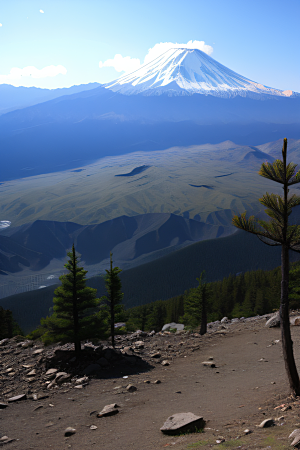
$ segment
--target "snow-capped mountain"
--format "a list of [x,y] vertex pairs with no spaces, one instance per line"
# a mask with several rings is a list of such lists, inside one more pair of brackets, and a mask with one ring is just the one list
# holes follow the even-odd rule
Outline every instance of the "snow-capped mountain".
[[230,98],[238,95],[244,97],[265,97],[274,96],[287,97],[296,96],[297,94],[290,90],[283,91],[271,88],[250,80],[219,63],[205,53],[197,49],[178,48],[174,48],[167,51],[149,63],[143,65],[138,69],[132,73],[123,75],[116,80],[105,85],[106,88],[119,93],[127,95],[135,94],[152,95],[159,95],[165,93],[169,95],[188,95],[197,94],[212,95],[218,97]]

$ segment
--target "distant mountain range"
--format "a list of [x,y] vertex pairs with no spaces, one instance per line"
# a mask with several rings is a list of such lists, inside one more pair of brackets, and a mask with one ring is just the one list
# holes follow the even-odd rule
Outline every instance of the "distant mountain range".
[[169,51],[151,63],[128,75],[121,77],[114,82],[91,89],[87,86],[85,91],[62,96],[30,107],[16,110],[0,116],[0,134],[1,158],[0,181],[15,179],[69,169],[88,164],[103,157],[124,154],[131,152],[160,150],[174,146],[200,145],[209,142],[214,144],[228,139],[238,144],[256,145],[285,137],[300,139],[300,97],[297,93],[270,88],[237,74],[198,50],[177,49]]
[[6,84],[0,84],[0,115],[17,109],[21,109],[51,100],[56,98],[81,92],[92,89],[94,89],[101,85],[98,83],[88,83],[90,84],[74,86],[69,88],[49,89],[44,89],[33,87],[17,87]]
[[236,231],[233,226],[216,226],[170,214],[147,214],[134,217],[123,216],[100,224],[83,226],[70,222],[40,221],[14,228],[9,227],[0,231],[0,275],[19,272],[28,267],[33,273],[46,268],[53,259],[59,260],[60,272],[63,268],[63,261],[74,242],[77,251],[78,251],[85,266],[96,265],[109,258],[110,251],[113,252],[115,263],[128,266],[135,261],[155,259],[163,253],[198,241],[227,236]]

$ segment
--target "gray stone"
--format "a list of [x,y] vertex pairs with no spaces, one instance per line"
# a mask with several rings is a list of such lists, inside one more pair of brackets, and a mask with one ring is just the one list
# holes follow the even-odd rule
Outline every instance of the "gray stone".
[[105,406],[97,415],[98,418],[102,417],[114,415],[118,413],[120,411],[116,408],[119,406],[115,403],[114,404],[110,404]]
[[68,437],[75,434],[76,433],[76,429],[75,429],[71,427],[67,427],[65,430],[64,434],[67,438]]
[[17,439],[11,439],[7,436],[2,436],[0,439],[0,446],[2,446],[2,445],[10,443],[15,441]]
[[207,366],[213,368],[215,368],[216,367],[214,362],[210,361],[205,361],[201,363],[203,364],[201,365]]
[[65,372],[59,372],[56,374],[55,381],[58,385],[59,385],[69,381],[71,379],[71,375]]
[[135,386],[131,384],[129,384],[126,388],[127,391],[129,392],[133,392],[137,391],[137,390],[136,386]]
[[160,352],[156,352],[149,355],[151,356],[149,357],[154,358],[160,358],[161,356]]
[[294,326],[299,326],[300,324],[300,316],[294,316],[290,318],[290,324]]
[[45,350],[41,349],[38,349],[33,351],[33,355],[39,355]]
[[223,317],[221,321],[220,320],[221,324],[228,323],[231,321],[227,318],[229,317]]
[[4,409],[8,407],[8,404],[4,403],[0,403],[0,409]]
[[99,372],[101,369],[101,368],[100,364],[91,364],[85,368],[84,371],[83,371],[86,376]]
[[176,331],[180,331],[184,330],[184,324],[178,324],[174,322],[163,325],[162,332],[167,331],[169,331],[171,329],[176,329]]
[[270,328],[275,327],[279,327],[280,325],[280,319],[279,314],[276,314],[273,316],[268,320],[267,321],[265,325],[265,326]]
[[300,448],[298,447],[300,443],[300,431],[299,429],[295,429],[289,436],[289,438],[294,438],[291,444],[291,446],[296,446],[294,447]]
[[86,377],[83,377],[76,380],[75,384],[78,385],[85,384],[89,383],[89,379],[86,375]]
[[134,344],[135,348],[140,349],[144,348],[144,341],[136,341]]
[[18,401],[23,400],[25,400],[27,398],[26,394],[20,394],[22,395],[18,395],[10,398],[8,400],[9,403]]
[[275,425],[275,423],[273,419],[271,418],[267,418],[269,419],[266,419],[262,422],[261,423],[259,426],[261,428],[265,428],[270,427]]
[[179,434],[183,432],[192,432],[197,431],[204,428],[205,424],[203,417],[197,416],[190,412],[186,413],[181,413],[175,414],[169,417],[164,424],[160,429],[164,434],[174,435]]
[[4,346],[4,345],[8,344],[9,340],[10,339],[7,338],[0,340],[0,346]]
[[169,366],[170,364],[171,363],[167,360],[163,360],[161,363],[161,365],[165,366]]

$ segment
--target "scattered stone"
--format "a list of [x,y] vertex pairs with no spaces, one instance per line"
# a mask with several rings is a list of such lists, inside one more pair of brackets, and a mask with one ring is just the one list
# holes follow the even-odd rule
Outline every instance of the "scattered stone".
[[5,339],[0,340],[0,346],[4,346],[5,345],[9,342],[9,338],[5,338]]
[[178,324],[174,322],[171,323],[167,324],[166,323],[163,327],[161,331],[163,332],[166,331],[170,331],[170,329],[176,329],[176,331],[180,331],[184,330],[184,324]]
[[286,412],[286,411],[291,409],[293,408],[289,405],[286,406],[281,409],[282,412]]
[[294,326],[299,326],[300,324],[300,316],[298,316],[294,317],[296,316],[290,318],[290,324]]
[[161,353],[160,352],[157,352],[150,354],[150,357],[153,358],[160,358],[161,357]]
[[280,421],[284,420],[285,417],[283,416],[279,416],[281,417],[275,418],[275,421]]
[[39,354],[43,353],[43,349],[41,348],[42,349],[38,349],[34,351],[33,350],[33,355],[41,355]]
[[175,414],[169,417],[164,424],[160,429],[164,434],[174,435],[179,434],[183,432],[192,432],[197,431],[204,428],[205,424],[203,417],[196,416],[192,413],[188,412],[189,413],[181,413]]
[[8,404],[4,403],[0,403],[0,409],[4,409],[8,407]]
[[91,425],[90,428],[92,430],[96,430],[97,428],[97,426],[93,425]]
[[32,377],[36,375],[36,369],[34,369],[30,371],[27,375],[27,377]]
[[10,439],[9,437],[5,436],[4,436],[0,438],[0,446],[2,446],[2,445],[10,443],[15,441],[15,439]]
[[270,427],[275,425],[275,423],[273,419],[271,418],[267,418],[269,419],[265,419],[262,423],[261,421],[261,424],[257,427],[264,428]]
[[217,439],[216,442],[217,444],[221,444],[221,443],[225,442],[225,439],[223,438],[219,439]]
[[118,413],[120,411],[116,408],[118,408],[118,405],[115,403],[107,405],[97,414],[97,417],[102,417],[114,415]]
[[27,398],[26,394],[20,394],[22,395],[18,395],[10,398],[8,400],[9,403],[18,401],[23,400],[25,400]]
[[129,384],[126,388],[127,391],[129,392],[133,392],[137,391],[137,390],[136,386],[135,386],[131,384]]
[[54,368],[52,368],[48,370],[47,371],[45,375],[46,376],[48,377],[54,375],[58,372],[58,369]]
[[212,361],[214,359],[213,356],[209,356],[211,357],[208,357],[208,361]]
[[270,328],[275,327],[279,327],[280,325],[280,318],[278,313],[277,313],[268,320],[267,321],[265,325],[265,326]]
[[245,435],[247,435],[251,433],[252,431],[249,429],[245,429],[244,432]]
[[210,361],[205,361],[201,363],[203,364],[201,365],[207,366],[213,368],[215,368],[216,367],[214,362]]
[[65,430],[64,434],[67,438],[68,437],[76,433],[76,429],[75,429],[71,427],[67,427]]
[[291,446],[297,446],[297,448],[300,443],[300,429],[295,429],[289,436],[289,438],[294,438],[291,444]]
[[229,317],[223,317],[220,322],[222,324],[230,322],[231,321],[227,318]]
[[76,385],[85,384],[89,383],[89,378],[87,377],[84,377],[77,379],[75,383]]
[[161,384],[161,381],[160,380],[156,380],[152,383],[157,384]]
[[67,382],[71,379],[71,375],[65,372],[58,372],[55,377],[55,382],[59,385],[63,384],[63,383]]
[[150,381],[148,380],[144,380],[144,383],[149,384],[150,384]]
[[144,347],[144,341],[138,341],[134,343],[135,347],[135,348],[139,349],[143,349]]
[[170,364],[171,363],[167,360],[163,360],[161,363],[161,365],[165,366],[169,366]]

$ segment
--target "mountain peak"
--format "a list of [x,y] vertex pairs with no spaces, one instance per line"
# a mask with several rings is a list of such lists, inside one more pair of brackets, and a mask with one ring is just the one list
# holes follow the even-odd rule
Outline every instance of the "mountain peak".
[[283,91],[265,86],[250,80],[219,63],[215,60],[205,53],[198,49],[178,48],[171,48],[161,55],[149,63],[143,65],[138,69],[131,73],[123,75],[114,81],[105,85],[106,88],[118,93],[129,95],[133,94],[154,95],[158,95],[166,93],[168,95],[191,95],[196,94],[210,95],[227,98],[239,95],[245,97],[253,97],[272,96],[289,97],[298,95],[289,90]]

